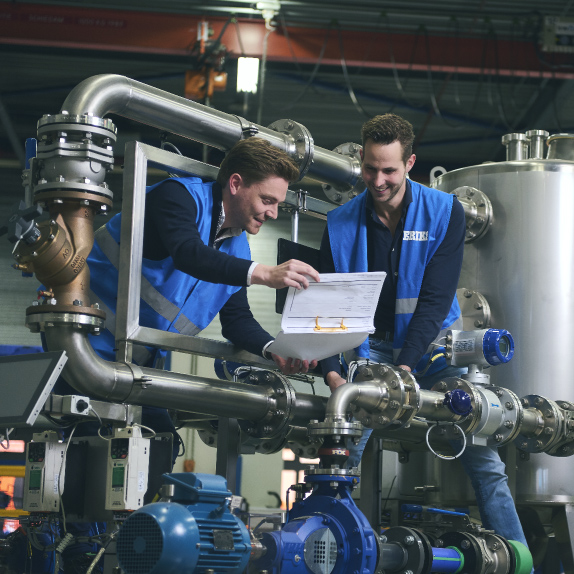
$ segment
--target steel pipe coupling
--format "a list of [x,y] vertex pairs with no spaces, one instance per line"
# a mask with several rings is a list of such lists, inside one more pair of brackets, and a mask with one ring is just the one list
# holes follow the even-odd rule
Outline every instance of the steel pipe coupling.
[[38,123],[38,143],[37,156],[32,160],[31,175],[35,202],[47,202],[54,199],[79,199],[96,202],[99,211],[105,211],[112,205],[113,195],[105,181],[106,173],[112,169],[114,161],[112,144],[116,141],[117,130],[112,121],[85,113],[74,115],[64,111],[60,114],[43,116]]
[[419,410],[421,405],[420,388],[414,377],[410,372],[390,365],[373,363],[359,367],[357,375],[353,384],[362,389],[360,395],[354,400],[351,409],[355,418],[360,421],[366,426],[373,428],[382,428],[392,425],[394,430],[408,426]]
[[465,243],[471,243],[483,237],[489,230],[492,225],[494,220],[492,204],[487,195],[478,189],[470,186],[462,186],[453,190],[451,193],[456,196],[462,205],[465,213],[466,225],[466,230]]

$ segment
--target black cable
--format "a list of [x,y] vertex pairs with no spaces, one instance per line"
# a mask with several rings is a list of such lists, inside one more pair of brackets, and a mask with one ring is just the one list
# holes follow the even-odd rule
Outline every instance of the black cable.
[[[393,50],[390,31],[388,35],[389,58],[392,64],[392,72],[399,95],[395,100],[387,113],[391,113],[394,109],[400,97],[407,104],[412,107],[417,108],[423,107],[425,103],[419,103],[412,102],[407,98],[406,90],[414,62],[416,51],[418,44],[420,31],[420,27],[419,27],[412,50],[409,65],[407,71],[407,75],[404,86],[400,80]],[[387,29],[390,30],[390,19],[386,15],[388,24]]]
[[293,48],[287,27],[283,10],[281,9],[279,12],[280,23],[290,51],[298,71],[301,72],[302,70]]
[[507,129],[511,129],[511,125],[508,120],[506,112],[504,106],[501,88],[500,75],[499,53],[498,50],[498,38],[493,28],[491,28],[490,31],[491,38],[494,40],[495,62],[496,78],[496,88],[498,97],[497,106],[499,113],[500,118]]
[[293,101],[290,105],[282,109],[282,111],[290,111],[303,97],[306,93],[308,89],[314,81],[323,59],[325,51],[327,46],[330,33],[333,25],[333,21],[331,21],[327,30],[323,44],[317,61],[309,79],[303,89],[300,93]]
[[239,24],[237,20],[237,18],[233,17],[233,22],[235,26],[239,45],[241,52],[241,56],[245,58],[245,53],[241,37]]
[[363,114],[367,119],[371,119],[373,115],[368,113],[362,106],[359,102],[357,98],[353,88],[349,77],[345,58],[344,53],[343,41],[340,26],[338,26],[338,33],[340,53],[341,63],[343,74],[347,87],[348,92],[352,102],[359,113]]
[[396,474],[392,481],[383,507],[381,512],[382,514],[385,510],[388,502],[390,498],[391,492],[397,477],[397,475]]

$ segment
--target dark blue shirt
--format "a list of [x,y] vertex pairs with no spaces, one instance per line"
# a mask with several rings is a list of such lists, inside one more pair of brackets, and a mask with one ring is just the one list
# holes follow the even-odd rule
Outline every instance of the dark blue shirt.
[[[463,207],[455,196],[448,227],[444,239],[426,268],[418,300],[418,305],[409,324],[409,329],[401,352],[395,364],[408,365],[412,370],[425,353],[429,345],[439,332],[442,323],[447,315],[455,295],[462,262],[466,225]],[[397,282],[405,219],[407,211],[413,200],[410,183],[407,179],[401,217],[394,234],[381,222],[374,210],[371,195],[367,195],[367,254],[369,271],[385,271],[387,274],[375,314],[374,325],[377,332],[393,333],[394,328]],[[321,245],[321,273],[335,273],[335,268],[327,229],[325,229]],[[324,375],[331,371],[341,372],[336,356],[320,362]]]
[[223,336],[236,345],[250,352],[261,356],[263,347],[274,338],[262,328],[253,316],[250,310],[247,297],[247,273],[252,262],[223,253],[213,247],[217,225],[222,208],[221,188],[216,182],[213,187],[214,204],[209,245],[205,245],[201,238],[196,222],[197,216],[197,207],[195,201],[185,187],[176,181],[169,180],[150,191],[146,196],[144,227],[143,257],[155,261],[171,256],[177,269],[201,280],[216,283],[221,283],[243,287],[230,297],[219,313]]

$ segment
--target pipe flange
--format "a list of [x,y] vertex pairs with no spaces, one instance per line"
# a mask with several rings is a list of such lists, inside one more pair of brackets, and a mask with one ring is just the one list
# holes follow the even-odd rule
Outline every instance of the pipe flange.
[[40,204],[47,204],[51,202],[57,203],[61,203],[65,200],[79,200],[86,202],[86,206],[89,207],[91,202],[98,213],[107,214],[109,209],[113,207],[113,203],[112,192],[110,191],[108,196],[104,196],[96,194],[77,191],[72,191],[55,190],[51,191],[45,191],[40,193],[34,192],[34,202]]
[[313,467],[306,470],[305,473],[307,475],[326,476],[324,475],[341,476],[355,476],[356,474],[350,469],[330,467],[331,468],[323,468]]
[[311,421],[308,427],[308,432],[310,437],[362,437],[363,425],[357,421],[332,421],[328,420],[323,422],[315,421]]
[[501,404],[504,408],[502,422],[498,429],[487,440],[487,445],[493,447],[500,447],[514,440],[519,434],[524,416],[524,410],[518,396],[513,392],[505,388],[491,385],[484,388],[496,394]]
[[113,150],[111,146],[107,146],[103,147],[92,142],[77,142],[59,141],[48,144],[44,144],[39,147],[36,157],[40,161],[50,160],[58,158],[70,158],[75,160],[94,161],[103,164],[107,164],[110,170],[114,162]]
[[564,418],[560,409],[555,402],[538,395],[528,395],[520,400],[524,409],[534,408],[540,413],[540,418],[542,425],[534,432],[527,435],[522,433],[518,435],[516,441],[518,448],[526,452],[533,453],[549,452],[559,447],[564,434]]
[[465,288],[459,288],[456,292],[457,299],[461,310],[461,314],[463,321],[463,325],[462,330],[469,331],[486,328],[490,327],[491,316],[491,312],[489,304],[487,300],[480,292]]
[[353,164],[353,171],[356,175],[356,182],[354,185],[348,184],[342,185],[322,184],[323,191],[330,201],[339,205],[344,204],[358,195],[365,189],[365,185],[360,175],[361,171],[361,154],[362,146],[353,142],[347,142],[336,147],[333,151],[338,154],[353,158],[356,160]]
[[524,419],[524,411],[519,397],[509,389],[495,386],[487,386],[485,388],[495,393],[498,397],[504,409],[503,414],[503,418],[501,426],[497,432],[503,437],[499,439],[494,436],[494,440],[489,439],[488,446],[501,446],[515,439],[518,435]]
[[484,562],[483,549],[477,537],[469,533],[463,532],[446,532],[439,537],[442,542],[442,547],[454,547],[463,555],[464,561],[464,572],[475,574],[479,574],[483,572],[483,566]]
[[464,208],[466,223],[466,230],[465,243],[471,243],[483,237],[488,231],[492,225],[493,221],[493,210],[491,201],[485,193],[476,188],[469,186],[461,186],[450,192],[457,197]]
[[295,157],[293,158],[299,166],[300,174],[299,181],[303,179],[307,173],[313,162],[314,150],[314,140],[309,130],[303,125],[293,120],[287,119],[282,119],[274,122],[268,126],[268,128],[291,137],[295,146]]
[[269,408],[267,415],[261,421],[238,421],[242,431],[253,437],[270,439],[287,432],[294,416],[293,407],[295,400],[295,392],[287,378],[273,371],[252,371],[245,380],[245,384],[262,385],[269,387],[269,399],[273,406]]
[[323,439],[319,437],[310,438],[307,427],[291,426],[286,436],[288,442],[288,446],[298,457],[312,459],[317,457],[319,448],[323,445]]
[[[447,377],[435,384],[431,389],[433,391],[443,393],[457,389],[461,389],[470,395],[472,409],[469,415],[461,421],[457,422],[457,426],[461,428],[465,434],[471,434],[476,431],[481,422],[482,416],[482,395],[478,393],[474,386],[468,382],[462,379],[454,377]],[[452,439],[460,439],[456,434]]]
[[409,571],[415,574],[421,574],[429,571],[429,566],[432,565],[432,547],[427,537],[417,530],[401,526],[397,526],[390,528],[383,533],[386,538],[386,543],[397,544],[404,551],[406,559],[399,571],[403,573]]
[[102,313],[102,311],[89,308],[77,308],[85,310],[82,312],[74,312],[64,311],[61,309],[69,309],[69,306],[48,306],[52,309],[42,309],[43,305],[29,307],[26,311],[26,316],[25,325],[33,332],[37,333],[43,331],[47,328],[62,325],[71,325],[82,329],[86,329],[95,334],[99,334],[104,327],[105,322],[103,317],[97,314]]
[[355,417],[365,425],[371,428],[384,428],[392,425],[396,429],[408,426],[420,408],[420,389],[413,375],[402,369],[394,368],[389,365],[373,363],[359,367],[355,383],[366,382],[378,384],[382,390],[379,400],[368,407],[356,405],[352,408]]
[[71,115],[63,110],[62,113],[53,115],[47,114],[42,117],[38,122],[37,127],[38,137],[55,131],[64,132],[71,131],[75,132],[79,131],[98,134],[116,141],[117,135],[117,129],[113,122],[108,118],[100,118],[91,114]]
[[513,572],[516,570],[510,566],[515,566],[515,558],[505,539],[495,534],[488,533],[484,533],[484,537],[482,541],[485,555],[491,560],[491,563],[496,564],[496,572]]
[[[113,201],[113,194],[105,182],[101,185],[91,184],[89,178],[83,178],[83,181],[70,181],[62,180],[48,181],[45,179],[40,179],[34,187],[34,198],[36,202],[44,200],[40,195],[49,192],[57,192],[51,194],[57,198],[63,198],[64,194],[58,192],[71,193],[70,197],[84,199],[85,193],[90,193],[99,197],[100,201],[104,198]],[[81,191],[81,195],[77,194]]]

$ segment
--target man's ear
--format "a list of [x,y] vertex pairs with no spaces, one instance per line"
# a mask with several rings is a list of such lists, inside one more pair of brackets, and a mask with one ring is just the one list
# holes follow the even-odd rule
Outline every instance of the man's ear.
[[416,160],[416,155],[414,154],[412,154],[406,163],[406,169],[407,173],[410,172],[410,171],[414,165]]
[[238,193],[239,189],[243,184],[243,180],[240,174],[234,172],[230,177],[228,183],[230,192],[232,196],[236,195]]

